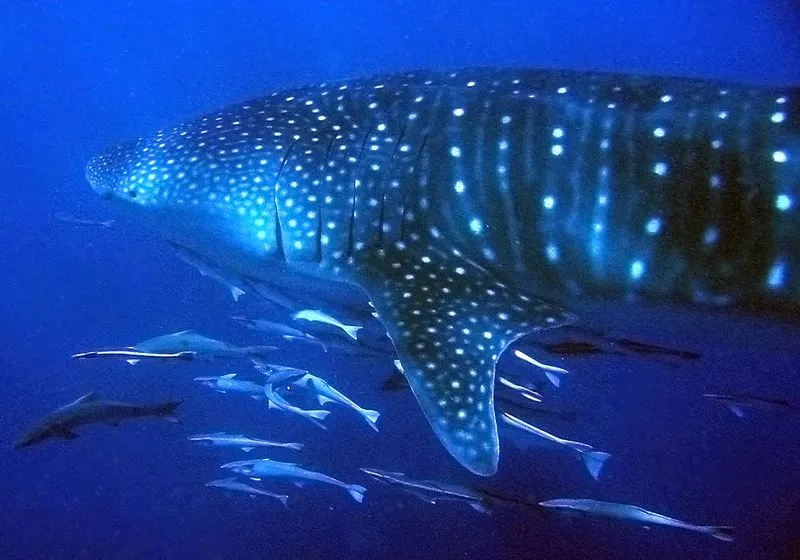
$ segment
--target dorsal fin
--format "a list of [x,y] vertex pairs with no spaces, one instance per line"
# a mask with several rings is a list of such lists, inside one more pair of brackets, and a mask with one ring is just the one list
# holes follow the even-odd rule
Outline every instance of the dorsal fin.
[[61,408],[66,408],[75,406],[84,403],[94,401],[99,399],[100,397],[99,393],[95,391],[92,391],[80,397],[74,401]]
[[226,374],[219,377],[222,379],[231,379],[237,376],[237,374],[235,373],[229,373],[231,374]]
[[502,351],[516,339],[530,332],[562,325],[574,320],[574,316],[552,305],[517,292],[498,281],[480,266],[466,258],[457,250],[440,250],[430,245],[410,247],[401,241],[390,248],[375,251],[359,260],[353,278],[365,287],[392,339],[410,385],[434,431],[447,449],[466,468],[479,475],[490,475],[496,472],[499,455],[499,446],[493,396],[495,365]]

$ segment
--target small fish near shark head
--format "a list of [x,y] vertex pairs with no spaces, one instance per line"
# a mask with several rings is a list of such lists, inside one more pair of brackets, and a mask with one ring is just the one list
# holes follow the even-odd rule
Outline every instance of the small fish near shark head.
[[[524,334],[573,322],[573,315],[534,296],[576,293],[642,295],[700,303],[717,293],[725,300],[769,301],[800,309],[797,254],[797,152],[795,91],[729,86],[703,81],[577,72],[477,70],[444,74],[411,73],[292,89],[243,103],[104,152],[89,162],[86,175],[97,193],[136,209],[143,222],[236,275],[251,278],[283,295],[336,299],[317,282],[350,283],[364,289],[390,336],[411,388],[440,440],[456,459],[478,475],[495,473],[499,451],[493,397],[495,363],[507,345]],[[708,269],[752,271],[708,284]],[[737,154],[733,172],[726,146],[755,146],[752,154]],[[746,112],[750,128],[731,126],[732,117]],[[741,189],[743,177],[756,186]]]

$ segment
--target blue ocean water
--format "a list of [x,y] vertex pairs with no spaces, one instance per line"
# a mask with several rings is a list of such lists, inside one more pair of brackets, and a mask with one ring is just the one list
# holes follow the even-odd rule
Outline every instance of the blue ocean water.
[[[499,475],[483,480],[460,468],[439,445],[410,392],[386,393],[379,389],[392,372],[391,361],[351,356],[334,359],[284,351],[274,359],[317,371],[362,405],[382,411],[381,432],[375,435],[357,416],[340,411],[332,415],[325,431],[264,408],[263,403],[214,393],[192,382],[193,377],[245,370],[241,362],[126,364],[70,361],[72,353],[103,346],[123,346],[160,334],[189,328],[241,344],[259,344],[258,336],[237,326],[228,317],[260,309],[252,297],[233,304],[225,291],[177,259],[169,249],[136,228],[99,229],[56,221],[56,213],[95,219],[111,218],[86,183],[83,166],[101,147],[209,112],[227,104],[291,86],[418,68],[438,70],[472,66],[568,68],[690,76],[769,85],[797,85],[800,80],[800,12],[792,1],[625,2],[603,3],[568,1],[546,6],[531,2],[392,2],[194,3],[174,1],[5,2],[0,20],[0,169],[4,170],[0,216],[1,307],[0,370],[5,388],[0,394],[0,510],[0,558],[249,558],[253,557],[348,558],[792,558],[800,547],[800,452],[798,415],[755,413],[741,420],[700,396],[707,392],[748,392],[800,401],[798,326],[784,319],[616,302],[574,302],[572,309],[598,328],[648,342],[699,351],[703,358],[674,366],[622,356],[569,357],[558,363],[571,371],[562,389],[546,391],[547,405],[577,412],[573,420],[542,418],[540,426],[568,438],[588,442],[614,454],[599,482],[591,480],[578,460],[558,451],[520,447],[504,438]],[[489,517],[457,503],[430,504],[367,479],[357,468],[370,466],[485,488],[534,501],[560,497],[585,497],[629,503],[692,522],[736,526],[736,542],[729,544],[692,533],[582,517],[543,516],[524,507],[502,506]],[[197,447],[185,440],[192,434],[219,430],[306,443],[301,462],[369,489],[361,506],[336,489],[289,487],[290,507],[203,487],[223,462],[240,458],[243,453]],[[32,449],[12,450],[9,444],[30,422],[92,390],[126,401],[181,398],[180,425],[146,421],[84,429],[76,440],[48,442]],[[535,376],[505,356],[499,370]],[[275,459],[293,460],[293,454],[274,452]]]

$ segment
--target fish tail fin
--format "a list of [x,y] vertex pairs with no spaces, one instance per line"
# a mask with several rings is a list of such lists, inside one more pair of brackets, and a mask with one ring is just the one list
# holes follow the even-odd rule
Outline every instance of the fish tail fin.
[[231,286],[230,289],[231,295],[234,301],[238,302],[239,297],[240,297],[246,293],[245,291],[240,288],[236,286]]
[[744,418],[745,414],[743,407],[737,404],[729,403],[727,406],[730,411],[736,416],[739,418]]
[[581,452],[581,456],[587,469],[592,477],[596,480],[598,480],[605,463],[612,455],[608,453],[589,449]]
[[138,359],[129,359],[125,360],[129,365],[134,366],[141,360]]
[[560,387],[561,375],[568,373],[566,369],[542,363],[519,349],[514,349],[514,356],[523,361],[535,366],[541,370],[552,384],[557,387]]
[[278,495],[277,497],[286,508],[288,509],[288,500],[289,496],[287,495]]
[[331,412],[327,410],[310,410],[306,411],[307,415],[316,420],[323,421]]
[[377,426],[377,422],[380,416],[380,412],[374,410],[370,410],[364,409],[362,412],[364,417],[375,431],[379,431]]
[[363,328],[362,326],[348,325],[342,325],[342,328],[347,335],[355,341],[358,341],[358,332]]
[[183,402],[180,400],[173,401],[168,401],[153,406],[151,411],[155,414],[162,417],[166,421],[174,423],[179,423],[178,418],[174,415],[175,409]]
[[304,444],[300,443],[288,443],[283,447],[296,451],[300,451],[304,448]]
[[366,488],[359,485],[353,484],[347,486],[347,490],[350,495],[353,499],[359,503],[363,502],[364,495],[366,491]]
[[706,533],[714,537],[714,538],[728,542],[734,542],[734,527],[730,526],[705,526],[703,529]]
[[557,374],[548,371],[544,371],[544,373],[550,382],[556,387],[560,387],[560,379]]

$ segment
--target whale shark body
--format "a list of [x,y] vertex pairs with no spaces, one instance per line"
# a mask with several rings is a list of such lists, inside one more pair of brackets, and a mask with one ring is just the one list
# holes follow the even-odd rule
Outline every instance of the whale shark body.
[[797,88],[767,89],[694,80],[577,72],[520,70],[474,70],[442,74],[416,72],[281,91],[106,150],[88,163],[86,176],[97,193],[136,209],[137,218],[235,274],[258,280],[283,307],[345,309],[346,285],[363,288],[390,335],[408,382],[439,439],[456,459],[475,474],[490,475],[497,470],[499,448],[493,398],[495,364],[506,346],[525,334],[570,323],[576,318],[559,303],[578,295],[639,295],[698,304],[718,303],[797,310],[800,303],[798,213],[800,145],[800,92]]

